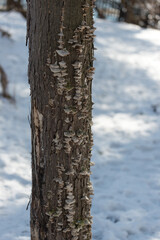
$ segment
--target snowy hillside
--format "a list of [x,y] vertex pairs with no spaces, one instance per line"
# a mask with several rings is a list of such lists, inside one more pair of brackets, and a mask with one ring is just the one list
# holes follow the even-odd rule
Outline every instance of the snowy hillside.
[[[92,180],[95,192],[92,209],[93,219],[93,240],[160,240],[160,66],[160,32],[152,29],[143,30],[136,26],[122,23],[112,23],[96,19],[97,34],[96,43],[97,50],[95,54],[96,59],[95,63],[96,71],[93,84],[94,112],[94,124],[93,128],[94,136],[93,161],[97,164],[93,168]],[[0,97],[0,216],[0,240],[29,240],[29,211],[25,211],[29,199],[31,184],[30,129],[28,121],[28,116],[30,112],[29,87],[27,79],[27,65],[28,57],[25,45],[25,28],[26,24],[23,18],[16,13],[0,14],[0,27],[12,34],[12,39],[0,38],[0,63],[7,73],[10,82],[9,87],[10,94],[14,95],[16,99],[15,106]]]

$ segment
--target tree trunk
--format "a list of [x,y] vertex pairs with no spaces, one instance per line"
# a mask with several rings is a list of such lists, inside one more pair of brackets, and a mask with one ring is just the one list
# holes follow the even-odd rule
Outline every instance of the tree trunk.
[[11,10],[13,7],[13,0],[7,0],[7,10]]
[[18,1],[12,0],[7,0],[7,11],[13,10],[13,9],[17,11],[22,14],[23,17],[26,18],[26,10],[24,8],[22,2],[21,4],[21,0],[16,0]]
[[106,17],[102,9],[98,8],[100,7],[95,6],[95,10],[97,11],[98,17],[98,18],[105,19]]
[[7,76],[5,72],[1,66],[0,67],[0,81],[2,88],[2,96],[6,97],[5,96],[9,93],[7,93],[7,89],[8,81]]
[[5,98],[9,99],[12,103],[16,101],[15,100],[8,92],[7,89],[8,85],[8,81],[7,76],[5,72],[1,66],[0,67],[0,84],[2,87],[2,96]]
[[54,0],[28,0],[28,32],[27,37],[29,40],[29,79],[31,90],[31,118],[32,140],[32,191],[31,214],[31,240],[91,240],[91,228],[92,218],[90,214],[91,202],[90,195],[93,194],[92,186],[90,182],[90,175],[92,136],[91,129],[92,117],[91,113],[92,105],[91,93],[92,75],[94,70],[93,65],[93,40],[94,36],[93,17],[93,0],[70,0],[66,1]]
[[144,20],[142,14],[143,16],[142,11],[146,10],[145,9],[145,1],[137,0],[122,0],[122,4],[126,9],[127,11],[126,12],[125,21],[128,23],[136,24],[141,26],[141,25]]
[[126,6],[127,11],[126,16],[126,22],[128,23],[132,23],[135,24],[133,23],[137,24],[136,17],[134,13],[134,5],[136,1],[137,0],[132,0],[128,1],[124,1]]

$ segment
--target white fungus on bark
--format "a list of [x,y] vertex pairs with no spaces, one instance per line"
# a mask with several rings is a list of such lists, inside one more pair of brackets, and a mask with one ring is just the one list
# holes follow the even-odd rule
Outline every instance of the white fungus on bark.
[[59,56],[64,57],[68,56],[70,54],[69,51],[65,50],[67,49],[63,49],[61,50],[56,50],[56,52],[57,52]]

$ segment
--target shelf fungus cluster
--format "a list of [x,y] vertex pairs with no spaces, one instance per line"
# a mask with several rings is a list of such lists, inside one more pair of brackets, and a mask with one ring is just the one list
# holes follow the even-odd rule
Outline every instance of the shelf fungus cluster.
[[60,151],[61,150],[63,146],[60,139],[58,132],[57,131],[56,136],[52,141],[53,144],[55,144],[54,148],[56,149],[56,153]]
[[55,58],[57,59],[55,63],[54,64],[48,63],[47,64],[50,68],[50,69],[53,74],[53,75],[57,81],[57,92],[59,95],[63,95],[65,88],[67,84],[67,80],[66,77],[68,76],[67,69],[67,65],[65,61],[64,62],[64,58],[71,54],[69,52],[64,46],[65,45],[64,38],[64,8],[63,6],[62,11],[61,20],[60,31],[58,34],[59,38],[58,43],[59,44],[58,48],[55,52]]
[[[90,180],[90,168],[93,164],[90,162],[91,154],[91,148],[93,144],[93,138],[91,130],[92,120],[92,112],[91,88],[94,71],[93,62],[93,40],[95,36],[92,17],[90,15],[91,11],[93,11],[93,3],[91,6],[91,1],[85,0],[81,10],[82,14],[82,18],[78,27],[70,35],[69,41],[67,38],[69,35],[65,36],[65,23],[64,19],[65,15],[65,4],[62,8],[62,13],[61,17],[60,30],[58,34],[58,48],[54,53],[54,63],[48,60],[47,64],[53,76],[55,83],[55,92],[57,91],[56,99],[49,99],[49,105],[51,108],[56,107],[56,103],[63,107],[60,114],[60,118],[62,122],[60,127],[56,131],[52,140],[52,144],[56,165],[57,176],[52,180],[56,186],[56,196],[57,202],[54,211],[48,211],[48,214],[51,224],[55,222],[56,226],[53,231],[55,235],[59,234],[58,239],[83,240],[91,240],[91,229],[92,219],[90,211],[91,205],[91,195],[93,195],[93,189]],[[51,202],[52,197],[50,197]]]
[[57,61],[55,64],[50,64],[50,69],[53,74],[53,75],[57,80],[57,91],[59,95],[62,95],[64,91],[66,84],[66,76],[68,75],[67,70],[67,66],[66,64],[63,60],[58,63]]

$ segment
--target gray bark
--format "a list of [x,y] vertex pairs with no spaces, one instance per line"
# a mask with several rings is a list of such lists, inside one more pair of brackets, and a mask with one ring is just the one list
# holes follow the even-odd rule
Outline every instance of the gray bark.
[[31,91],[31,118],[32,140],[32,191],[31,214],[31,240],[91,240],[91,228],[92,218],[90,213],[91,203],[90,197],[93,193],[92,186],[90,182],[90,175],[92,136],[91,130],[92,116],[91,112],[92,108],[91,87],[92,83],[93,65],[93,40],[94,36],[93,19],[93,0],[45,0],[28,0],[28,10],[27,14],[28,26],[27,40],[29,38],[29,79]]

